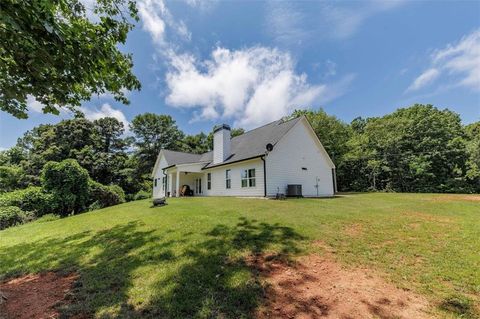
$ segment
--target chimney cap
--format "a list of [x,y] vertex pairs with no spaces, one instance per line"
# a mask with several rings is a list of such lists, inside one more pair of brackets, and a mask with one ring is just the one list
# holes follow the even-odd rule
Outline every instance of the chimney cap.
[[214,126],[213,131],[214,133],[223,129],[228,130],[230,131],[231,129],[229,125],[225,124],[222,124]]

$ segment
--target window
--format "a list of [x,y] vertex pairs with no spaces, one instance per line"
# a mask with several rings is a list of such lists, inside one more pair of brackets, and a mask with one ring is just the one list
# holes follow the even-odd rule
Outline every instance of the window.
[[243,170],[241,174],[241,186],[244,187],[254,187],[256,186],[255,175],[255,169],[249,169],[247,170]]
[[207,189],[210,190],[211,188],[211,173],[207,173]]
[[162,190],[165,191],[167,187],[166,186],[167,182],[167,178],[165,175],[162,179]]
[[231,187],[231,171],[232,170],[228,169],[224,172],[226,173],[225,177],[226,175],[226,189],[230,189]]
[[155,178],[154,181],[154,187],[157,187],[157,178]]

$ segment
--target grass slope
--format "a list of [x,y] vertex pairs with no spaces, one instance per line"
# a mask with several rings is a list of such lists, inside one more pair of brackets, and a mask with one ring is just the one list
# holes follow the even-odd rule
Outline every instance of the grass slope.
[[64,310],[68,314],[87,312],[99,317],[232,318],[250,317],[261,301],[262,286],[242,258],[251,253],[281,253],[288,257],[314,252],[322,253],[321,247],[329,247],[341,262],[353,265],[364,265],[382,273],[398,285],[426,295],[438,307],[434,310],[438,316],[450,317],[461,316],[474,317],[480,298],[480,202],[466,195],[394,194],[351,194],[332,199],[307,199],[280,201],[233,198],[193,198],[171,199],[167,207],[151,208],[148,200],[133,202],[59,220],[39,221],[0,232],[0,274],[4,277],[47,270],[79,271],[81,279],[76,290],[74,304]]

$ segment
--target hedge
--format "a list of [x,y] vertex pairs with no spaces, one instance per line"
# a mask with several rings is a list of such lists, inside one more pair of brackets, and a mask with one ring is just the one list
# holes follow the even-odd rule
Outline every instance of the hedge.
[[141,190],[135,194],[134,199],[135,200],[139,200],[151,198],[151,192],[143,191],[145,190]]
[[26,212],[15,206],[5,206],[0,208],[0,230],[30,221],[34,219],[34,214],[30,212]]
[[40,187],[31,186],[25,189],[18,190],[11,192],[5,193],[0,195],[0,206],[15,206],[19,208],[24,211],[30,211],[34,213],[37,217],[50,213],[58,213],[58,206],[52,194],[47,193]]
[[122,188],[116,185],[107,186],[97,182],[93,180],[89,180],[88,184],[89,188],[89,198],[88,202],[89,206],[89,210],[97,209],[115,205],[125,202],[125,196],[124,192]]

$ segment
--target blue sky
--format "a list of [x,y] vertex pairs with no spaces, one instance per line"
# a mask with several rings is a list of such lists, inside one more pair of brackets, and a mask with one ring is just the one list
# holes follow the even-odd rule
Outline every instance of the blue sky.
[[[480,120],[480,1],[413,1],[271,2],[209,1],[188,0],[182,1],[138,0],[140,20],[122,50],[133,53],[134,71],[142,83],[142,91],[128,93],[132,105],[127,106],[117,103],[106,94],[85,103],[82,107],[87,117],[92,119],[112,115],[127,124],[137,114],[148,112],[173,115],[183,132],[191,134],[210,130],[215,123],[225,123],[249,129],[284,116],[297,108],[322,108],[347,122],[358,116],[380,116],[414,103],[429,103],[441,108],[448,108],[459,113],[465,124]],[[71,115],[63,111],[60,117],[40,113],[41,105],[31,97],[29,119],[20,120],[0,111],[0,149],[11,147],[24,132],[41,123],[54,123]]]

